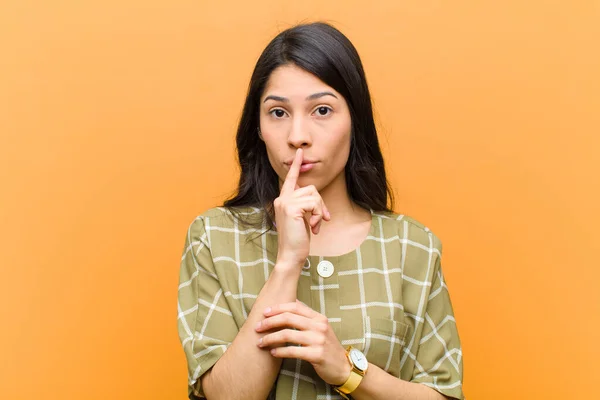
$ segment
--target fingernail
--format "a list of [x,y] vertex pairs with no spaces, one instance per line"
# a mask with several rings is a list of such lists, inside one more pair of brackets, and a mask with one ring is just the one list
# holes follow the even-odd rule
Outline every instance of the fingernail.
[[254,329],[258,329],[256,330],[260,329],[261,325],[262,325],[262,321],[260,321],[256,324],[256,328]]
[[267,307],[264,311],[264,314],[268,314],[271,310],[271,307]]
[[261,347],[262,345],[263,338],[260,338],[258,341],[258,346]]

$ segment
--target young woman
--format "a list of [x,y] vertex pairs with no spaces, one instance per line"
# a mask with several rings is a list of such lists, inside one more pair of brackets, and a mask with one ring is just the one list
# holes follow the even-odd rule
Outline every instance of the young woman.
[[189,399],[412,399],[462,399],[462,351],[449,295],[441,268],[441,242],[429,229],[412,218],[394,213],[387,205],[394,203],[387,182],[373,117],[369,91],[360,58],[350,41],[332,26],[322,23],[299,25],[277,35],[261,54],[252,76],[237,134],[237,148],[241,171],[237,194],[221,207],[210,209],[195,219],[189,227],[180,271],[178,329],[189,367]]

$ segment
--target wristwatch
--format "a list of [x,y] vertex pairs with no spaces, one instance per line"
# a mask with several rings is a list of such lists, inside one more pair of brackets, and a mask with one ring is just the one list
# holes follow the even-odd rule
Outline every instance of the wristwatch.
[[368,367],[368,362],[365,355],[357,349],[349,346],[346,351],[346,355],[352,367],[350,375],[346,381],[342,385],[333,387],[344,399],[349,400],[348,394],[352,393],[357,388],[361,382]]

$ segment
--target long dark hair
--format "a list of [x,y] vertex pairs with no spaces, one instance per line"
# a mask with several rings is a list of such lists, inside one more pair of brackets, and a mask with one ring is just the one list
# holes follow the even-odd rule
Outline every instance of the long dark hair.
[[[258,137],[260,99],[271,73],[278,67],[291,63],[314,75],[342,95],[348,104],[351,117],[351,142],[349,156],[345,169],[346,184],[349,196],[353,202],[366,209],[391,212],[394,202],[392,190],[387,180],[373,116],[371,98],[360,58],[355,48],[346,36],[329,24],[319,22],[294,26],[280,33],[269,43],[259,58],[252,75],[236,137],[238,158],[241,170],[237,193],[223,204],[233,213],[236,207],[256,207],[265,210],[267,229],[273,229],[273,216],[272,203],[279,195],[278,177],[268,159],[265,143]],[[251,222],[242,215],[238,218],[250,225],[262,224],[263,220]]]

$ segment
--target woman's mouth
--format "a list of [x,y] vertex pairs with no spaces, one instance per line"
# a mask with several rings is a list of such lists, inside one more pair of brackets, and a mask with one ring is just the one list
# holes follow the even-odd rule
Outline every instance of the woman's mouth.
[[[304,160],[300,167],[299,171],[301,172],[305,172],[309,171],[314,168],[318,161],[308,161],[304,162]],[[291,167],[291,163],[285,162],[285,166],[289,169]]]
[[310,170],[314,167],[316,163],[312,162],[307,162],[309,163],[303,163],[300,168],[300,172],[306,172]]

